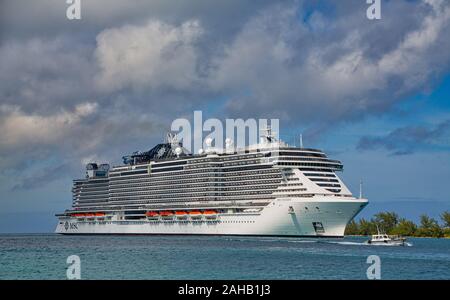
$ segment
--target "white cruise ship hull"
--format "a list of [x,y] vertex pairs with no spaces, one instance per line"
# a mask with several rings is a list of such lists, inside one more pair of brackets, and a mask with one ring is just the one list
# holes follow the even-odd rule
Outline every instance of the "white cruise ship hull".
[[346,226],[359,211],[368,203],[366,199],[351,198],[328,196],[316,196],[309,198],[297,198],[275,199],[266,206],[259,212],[237,213],[221,213],[214,217],[203,216],[195,221],[191,216],[181,220],[174,216],[172,220],[168,219],[164,220],[160,218],[156,220],[87,220],[81,221],[74,217],[60,217],[55,233],[64,234],[122,234],[137,235],[141,234],[174,235],[228,235],[273,236],[322,237],[343,237]]

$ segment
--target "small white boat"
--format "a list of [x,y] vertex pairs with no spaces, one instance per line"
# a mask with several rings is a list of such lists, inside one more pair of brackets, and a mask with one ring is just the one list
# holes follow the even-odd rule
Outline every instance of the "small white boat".
[[377,233],[376,235],[372,235],[371,239],[367,241],[367,244],[374,245],[381,245],[400,246],[405,246],[406,242],[406,238],[400,236],[388,235],[385,233],[380,231],[377,225]]

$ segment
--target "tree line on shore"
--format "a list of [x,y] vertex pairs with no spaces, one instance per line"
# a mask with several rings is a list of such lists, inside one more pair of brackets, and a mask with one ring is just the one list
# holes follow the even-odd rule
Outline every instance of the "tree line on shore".
[[374,217],[369,220],[362,218],[357,222],[353,220],[348,224],[344,235],[371,235],[377,233],[377,227],[382,231],[390,235],[398,235],[414,237],[435,237],[439,238],[444,237],[450,238],[450,212],[446,211],[439,216],[443,224],[441,224],[435,219],[425,215],[420,215],[420,224],[416,224],[413,222],[404,218],[400,218],[395,212],[381,212],[374,215]]

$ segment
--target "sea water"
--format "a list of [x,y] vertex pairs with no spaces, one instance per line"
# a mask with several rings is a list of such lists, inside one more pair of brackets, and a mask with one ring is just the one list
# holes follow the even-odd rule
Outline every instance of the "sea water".
[[381,279],[450,279],[450,239],[425,239],[408,238],[409,246],[399,247],[372,246],[364,243],[367,238],[351,237],[334,240],[313,240],[293,238],[236,237],[224,236],[67,236],[52,234],[39,234],[21,235],[5,234],[0,236],[0,279],[66,279],[66,272],[68,267],[67,258],[72,255],[76,255],[80,258],[81,278],[86,279],[367,279],[368,255],[378,255],[381,261]]

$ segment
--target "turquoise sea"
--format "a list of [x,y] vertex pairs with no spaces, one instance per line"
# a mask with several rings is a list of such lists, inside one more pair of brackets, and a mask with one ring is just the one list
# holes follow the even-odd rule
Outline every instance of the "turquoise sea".
[[79,255],[81,263],[81,279],[366,279],[366,271],[369,265],[366,261],[369,255],[378,255],[381,260],[381,279],[450,279],[450,239],[408,239],[411,245],[407,247],[371,246],[364,244],[365,238],[359,237],[351,237],[335,240],[309,240],[293,238],[202,236],[64,236],[53,234],[2,234],[0,238],[0,279],[66,279],[67,257],[71,255]]

